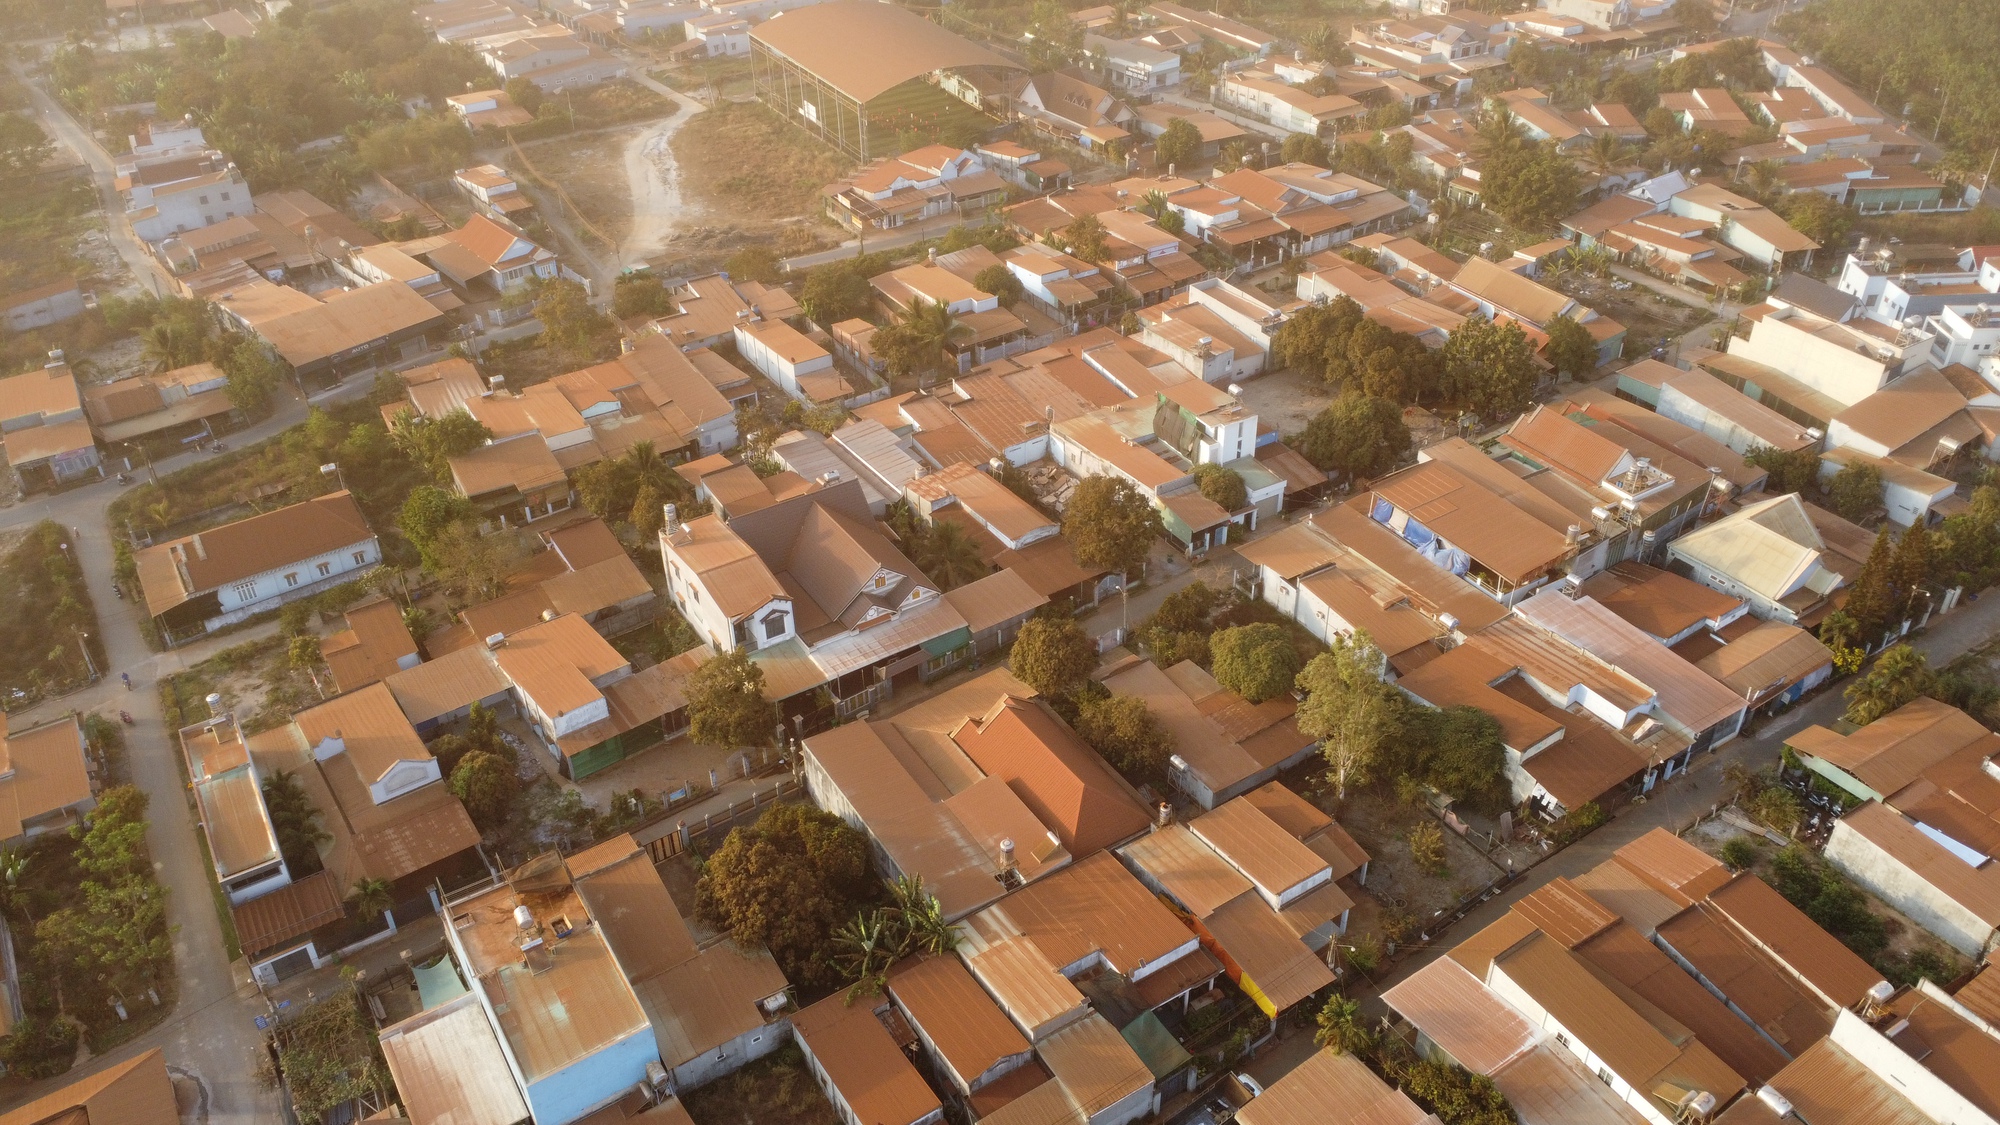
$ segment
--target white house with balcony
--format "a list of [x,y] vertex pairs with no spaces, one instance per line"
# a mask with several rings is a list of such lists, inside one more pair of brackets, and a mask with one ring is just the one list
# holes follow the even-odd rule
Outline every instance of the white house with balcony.
[[381,562],[380,544],[350,493],[345,490],[144,548],[134,557],[146,607],[168,641],[215,630],[358,577]]

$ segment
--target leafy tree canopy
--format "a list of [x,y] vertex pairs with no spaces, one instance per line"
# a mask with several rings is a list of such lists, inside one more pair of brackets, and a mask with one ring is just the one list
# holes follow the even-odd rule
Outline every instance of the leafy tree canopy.
[[1044,696],[1061,699],[1074,696],[1088,681],[1097,664],[1095,647],[1080,625],[1068,618],[1036,617],[1023,624],[1010,652],[1009,669],[1017,678]]
[[765,699],[763,670],[750,660],[747,653],[738,649],[709,658],[689,677],[686,695],[690,721],[690,737],[697,742],[717,745],[727,749],[771,743],[778,720],[777,707]]
[[1290,692],[1299,669],[1299,657],[1284,626],[1273,623],[1261,622],[1219,630],[1210,639],[1214,676],[1221,686],[1242,696],[1251,703],[1259,703]]

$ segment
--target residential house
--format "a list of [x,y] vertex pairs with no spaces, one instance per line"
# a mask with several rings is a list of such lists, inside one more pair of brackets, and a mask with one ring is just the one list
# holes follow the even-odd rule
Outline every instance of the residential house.
[[545,93],[588,87],[625,76],[626,66],[617,57],[578,36],[570,29],[557,26],[542,25],[535,28],[533,33],[516,37],[499,37],[500,41],[486,43],[478,48],[479,55],[504,83],[518,77],[526,77]]
[[161,1050],[156,1047],[68,1082],[53,1091],[42,1094],[0,1116],[0,1125],[42,1125],[51,1121],[69,1125],[93,1125],[98,1122],[118,1122],[127,1125],[174,1125],[179,1119],[177,1095]]
[[1158,49],[1135,40],[1118,40],[1087,32],[1082,43],[1086,58],[1114,87],[1143,94],[1176,86],[1181,78],[1181,58],[1176,52]]
[[1365,115],[1366,107],[1355,99],[1339,93],[1318,95],[1287,83],[1270,68],[1252,68],[1227,74],[1218,81],[1213,94],[1217,104],[1263,121],[1286,132],[1327,138],[1341,130],[1342,122]]
[[1071,328],[1083,328],[1087,319],[1093,327],[1099,316],[1098,310],[1115,294],[1115,284],[1099,266],[1085,262],[1040,242],[1029,242],[1000,256],[1022,285],[1027,295],[1047,312]]
[[[443,783],[440,767],[384,685],[372,684],[299,712],[289,724],[248,736],[227,711],[180,731],[180,742],[218,882],[224,889],[242,945],[256,978],[266,986],[328,962],[330,928],[346,916],[345,889],[362,879],[382,879],[408,921],[410,901],[425,903],[424,893],[435,880],[463,878],[479,836],[461,804]],[[293,871],[280,849],[261,784],[280,770],[296,779],[330,837],[318,849],[316,872]]]
[[0,298],[0,317],[4,317],[5,327],[14,332],[28,331],[66,321],[82,314],[86,307],[83,294],[74,280],[61,280],[17,291]]
[[1719,87],[1699,87],[1689,91],[1662,93],[1659,105],[1672,113],[1682,129],[1691,132],[1699,130],[1713,131],[1737,139],[1755,128],[1749,117],[1734,99],[1730,91]]
[[117,179],[127,202],[125,217],[137,238],[155,244],[182,233],[252,213],[251,186],[235,165],[217,152],[198,157],[188,157],[145,164]]
[[[494,218],[514,222],[523,219],[533,208],[533,203],[520,189],[518,183],[500,167],[489,163],[455,171],[453,175],[453,184]],[[503,277],[502,288],[506,287]]]
[[137,375],[104,383],[92,384],[83,390],[85,409],[97,437],[108,443],[123,443],[150,436],[183,437],[225,432],[239,415],[228,395],[226,374],[214,364],[205,362],[160,373]]
[[535,120],[534,115],[517,105],[504,90],[498,88],[448,96],[446,100],[450,110],[472,129],[483,127],[504,128],[527,124]]
[[1099,150],[1129,141],[1132,133],[1125,127],[1135,119],[1132,109],[1110,91],[1067,73],[1052,72],[1032,77],[1015,98],[1015,111],[1035,129],[1076,144],[1087,150]]
[[[433,261],[463,287],[479,282],[500,294],[528,283],[531,278],[549,280],[558,276],[559,268],[555,255],[528,239],[510,223],[476,214],[469,217],[464,226],[441,237],[478,262],[476,271],[469,269],[471,263],[459,263],[459,251],[449,251],[449,259]],[[496,193],[495,198],[502,198],[506,193]]]
[[[1100,853],[1019,888],[961,923],[959,954],[969,970],[1034,1049],[1059,1089],[1028,1091],[1015,1120],[1032,1120],[1026,1108],[1054,1099],[1059,1106],[1072,1099],[1097,1108],[1082,1118],[1122,1124],[1152,1112],[1159,1094],[1154,1073],[1121,1033],[1159,1009],[1185,1006],[1196,992],[1206,993],[1223,967],[1192,931],[1111,853]],[[1075,1056],[1093,1051],[1099,1056],[1094,1069]]]
[[[1183,824],[1167,824],[1116,852],[1146,886],[1169,901],[1222,962],[1228,975],[1266,1014],[1275,1018],[1336,980],[1329,966],[1333,944],[1344,931],[1352,901],[1338,884],[1336,871],[1354,872],[1357,846],[1311,805],[1274,781],[1253,795],[1239,796]],[[1300,816],[1319,823],[1317,845],[1299,837],[1287,817]]]
[[1247,1125],[1310,1125],[1321,1120],[1327,1106],[1338,1105],[1361,1120],[1388,1125],[1429,1125],[1438,1119],[1424,1111],[1403,1092],[1390,1086],[1354,1054],[1322,1048],[1255,1096],[1236,1111],[1235,1120]]
[[1318,742],[1298,729],[1295,701],[1285,696],[1254,705],[1224,688],[1198,666],[1186,661],[1164,670],[1149,661],[1128,655],[1099,670],[1097,677],[1114,695],[1141,697],[1155,718],[1174,733],[1177,750],[1168,763],[1167,781],[1202,808],[1211,810],[1269,781],[1314,754]]
[[[1143,806],[1108,768],[1038,702],[1004,694],[983,715],[962,716],[951,729],[930,729],[897,721],[857,721],[808,738],[803,748],[806,784],[815,801],[867,835],[885,872],[921,878],[953,920],[990,905],[1012,888],[1045,877],[1070,863],[1074,853],[1063,837],[1094,850],[1143,830],[1148,818]],[[911,749],[919,744],[948,750],[956,770],[941,773]],[[969,684],[950,693],[973,707]],[[977,746],[992,772],[966,753],[966,746]],[[1020,790],[1009,786],[1010,776],[1028,779]],[[997,670],[974,682],[1002,680]]]
[[322,656],[332,675],[336,689],[345,694],[421,663],[422,655],[406,624],[402,609],[394,600],[382,595],[374,595],[348,609],[343,616],[346,628],[327,637],[322,643]]
[[1184,120],[1197,130],[1201,141],[1196,156],[1203,161],[1211,161],[1217,158],[1223,145],[1231,141],[1248,138],[1246,131],[1228,120],[1210,112],[1193,109],[1171,102],[1158,101],[1134,107],[1137,129],[1140,135],[1157,140],[1175,120]]
[[1642,359],[1620,370],[1617,385],[1621,396],[1646,404],[1662,416],[1703,433],[1740,457],[1764,447],[1790,453],[1815,446],[1823,435],[1774,410],[1700,368],[1683,371],[1656,360]]
[[[432,1068],[503,1074],[535,1122],[571,1123],[617,1100],[649,1080],[649,1069],[660,1065],[661,1049],[626,965],[653,967],[679,951],[670,924],[680,919],[671,902],[644,901],[620,879],[595,905],[583,895],[586,884],[552,852],[506,874],[444,899],[441,910],[450,960],[467,993],[454,1003],[484,1016],[483,1022],[462,1016],[466,1028],[454,1037],[457,1048],[441,1058],[422,1050],[410,1026],[396,1025],[384,1031],[384,1052],[398,1083],[433,1088],[441,1082],[423,1072]],[[643,910],[654,950],[637,941],[626,944],[622,958],[611,945],[614,924],[622,936],[639,938],[619,909]],[[480,1098],[480,1103],[452,1105],[455,1111],[471,1112],[494,1094],[460,1084],[459,1098]],[[600,848],[571,857],[580,867],[598,859]],[[429,1012],[407,1021],[421,1028]]]
[[1559,317],[1568,317],[1580,323],[1597,343],[1599,364],[1610,362],[1622,353],[1626,329],[1621,324],[1601,315],[1575,299],[1476,255],[1460,266],[1448,283],[1451,289],[1469,299],[1488,320],[1510,319],[1535,332],[1545,334],[1549,323]]
[[783,288],[750,281],[733,282],[726,274],[717,273],[695,278],[668,291],[674,311],[653,321],[655,329],[682,349],[708,349],[732,339],[736,322],[754,316],[788,321],[801,315],[797,302]]
[[733,332],[739,356],[794,398],[806,403],[839,402],[854,391],[835,370],[831,353],[783,320],[764,319],[754,316],[736,323]]
[[614,637],[651,623],[658,607],[652,586],[602,520],[591,518],[539,534],[544,550],[508,579],[508,592],[501,597],[460,610],[459,624],[426,637],[426,647],[433,658],[478,643],[496,633],[510,634],[544,619],[548,613],[577,615],[604,637]]
[[0,449],[25,491],[40,491],[82,479],[93,473],[102,476],[101,462],[76,379],[59,352],[53,352],[44,367],[0,380]]
[[[1744,1091],[1736,1107],[1765,1100],[1746,1088],[1775,1080],[1825,1049],[1861,1000],[1880,988],[1875,971],[1752,874],[1731,875],[1719,862],[1669,833],[1654,830],[1579,877],[1558,880],[1523,899],[1504,917],[1384,995],[1392,1011],[1416,1029],[1419,1053],[1489,1076],[1531,1125],[1572,1120],[1672,1123],[1691,1105],[1710,1114]],[[1567,993],[1560,982],[1583,986],[1585,994]],[[1879,1120],[1816,1115],[1811,1120]],[[1733,1107],[1720,1120],[1740,1118]]]
[[719,651],[746,649],[766,670],[766,690],[776,702],[827,685],[843,715],[889,697],[897,684],[912,684],[945,669],[950,654],[970,639],[964,621],[933,584],[874,527],[859,480],[842,480],[724,521],[713,515],[683,523],[671,513],[660,537],[669,595],[693,627]]
[[682,24],[685,43],[700,45],[690,49],[698,57],[747,57],[750,53],[750,20],[729,12],[713,11],[691,17]]
[[1010,140],[977,144],[973,150],[986,161],[987,166],[1007,182],[1030,192],[1041,193],[1061,190],[1067,187],[1070,168],[1066,163],[1045,156],[1040,150]]
[[977,152],[940,144],[921,147],[898,157],[882,158],[823,188],[827,214],[850,231],[885,230],[946,215],[975,218],[1006,202],[1006,184],[999,174],[987,168],[985,159]]
[[991,1116],[1032,1086],[1048,1083],[1052,1078],[1036,1057],[1030,1043],[1000,1009],[956,955],[909,958],[895,965],[888,976],[887,991],[956,1102],[975,1102]]
[[808,1067],[845,1125],[933,1125],[944,1120],[944,1107],[901,1049],[884,1022],[893,1019],[890,1001],[877,990],[854,996],[836,993],[800,1011],[791,1019],[794,1034]]
[[380,544],[351,494],[344,490],[143,548],[135,556],[141,591],[149,614],[169,641],[206,633],[354,579],[380,562]]
[[871,279],[871,285],[892,316],[900,316],[922,303],[940,306],[950,313],[957,327],[945,344],[945,353],[962,373],[978,363],[1016,353],[1028,344],[1032,335],[1026,322],[1010,310],[1001,307],[999,298],[978,288],[973,281],[984,268],[1003,267],[999,257],[981,246],[890,271]]
[[259,280],[212,299],[218,312],[258,339],[289,366],[301,382],[327,387],[350,375],[366,372],[387,364],[418,358],[433,347],[432,339],[445,325],[444,313],[403,281],[387,281],[330,292],[322,299]]
[[1692,531],[1668,544],[1668,559],[1687,568],[1695,580],[1748,603],[1752,615],[1811,628],[1832,609],[1831,594],[1857,577],[1874,536],[1846,521],[1802,501],[1794,493],[1759,501]]
[[1809,264],[1819,244],[1793,228],[1775,212],[1713,184],[1701,184],[1676,194],[1667,205],[1673,214],[1704,219],[1716,224],[1717,237],[1763,267],[1772,270]]
[[1148,6],[1145,14],[1162,24],[1178,26],[1219,45],[1235,50],[1248,51],[1258,56],[1269,55],[1277,43],[1276,38],[1256,28],[1211,11],[1195,9],[1162,0]]
[[1257,570],[1253,584],[1263,600],[1325,642],[1365,630],[1396,672],[1406,674],[1432,659],[1455,630],[1475,631],[1503,617],[1507,610],[1466,579],[1432,563],[1412,543],[1369,516],[1365,503],[1336,504],[1237,549],[1240,555]]
[[0,841],[11,846],[47,833],[67,830],[94,809],[98,770],[78,716],[72,714],[30,726],[8,727],[5,716],[0,714],[0,755],[4,755],[5,772],[0,772]]

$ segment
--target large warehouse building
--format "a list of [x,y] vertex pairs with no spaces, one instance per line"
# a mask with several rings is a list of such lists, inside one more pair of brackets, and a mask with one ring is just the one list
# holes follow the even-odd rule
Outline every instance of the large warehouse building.
[[783,13],[751,30],[752,66],[758,96],[765,104],[858,161],[896,153],[899,144],[915,133],[923,144],[971,121],[990,126],[992,121],[936,86],[934,77],[941,72],[978,68],[1021,70],[1003,57],[899,6],[874,0],[832,0]]

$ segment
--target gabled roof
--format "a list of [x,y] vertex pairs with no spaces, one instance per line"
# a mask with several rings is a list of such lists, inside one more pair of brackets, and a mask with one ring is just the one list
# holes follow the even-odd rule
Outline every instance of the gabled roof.
[[1475,256],[1464,263],[1450,282],[1453,287],[1517,316],[1536,327],[1542,327],[1575,304],[1574,299],[1539,284],[1523,275],[1506,269],[1486,259]]
[[1009,696],[1003,696],[980,720],[969,719],[950,734],[951,740],[988,774],[1006,781],[1043,823],[1049,825],[1072,855],[1088,855],[1134,836],[1150,824],[1150,814],[1128,785],[1042,702]]
[[156,616],[193,596],[294,563],[375,539],[353,495],[343,490],[142,549],[137,558],[149,611]]
[[176,1125],[181,1120],[172,1083],[160,1048],[154,1048],[123,1062],[112,1064],[51,1091],[0,1116],[0,1125]]
[[1934,765],[1976,743],[2000,740],[1979,721],[1956,707],[1922,696],[1844,737],[1817,724],[1787,738],[1786,744],[1798,751],[1822,759],[1848,772],[1884,798],[1893,795]]
[[1645,683],[1654,692],[1658,708],[1693,737],[1744,712],[1746,702],[1659,642],[1586,596],[1571,598],[1559,590],[1545,589],[1516,606],[1518,614],[1557,634]]
[[901,83],[941,70],[972,67],[1018,68],[1004,58],[912,12],[890,4],[858,0],[832,0],[828,3],[782,12],[752,29],[752,38],[778,56],[792,61],[856,102],[869,102]]
[[1687,533],[1671,543],[1672,552],[1726,576],[1767,600],[1778,601],[1797,588],[1821,566],[1825,545],[1796,494],[1786,494],[1753,504]]

